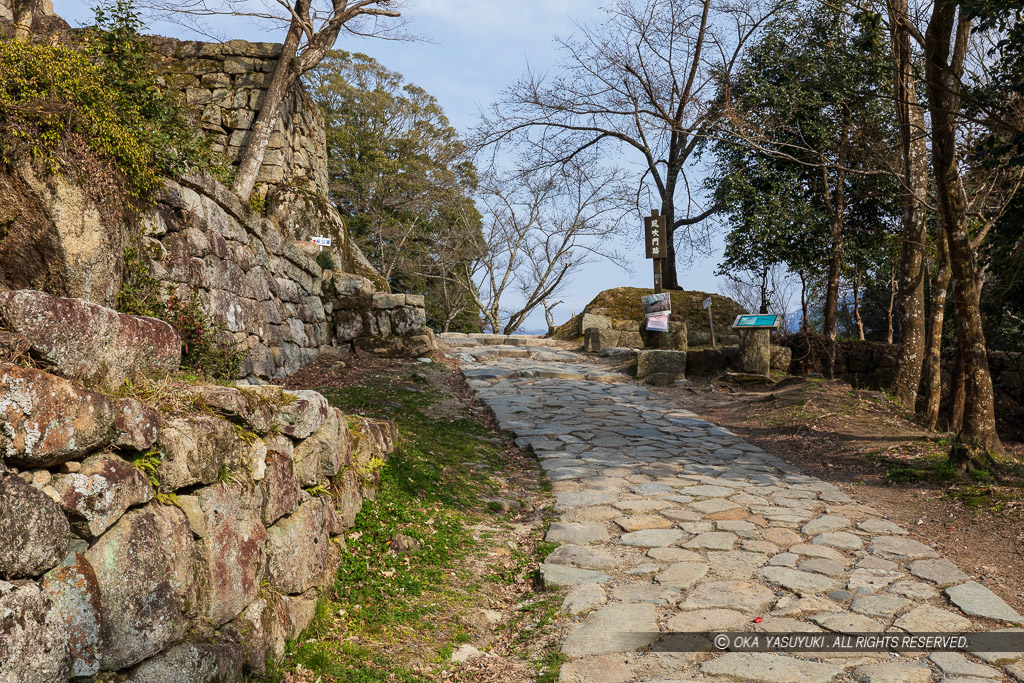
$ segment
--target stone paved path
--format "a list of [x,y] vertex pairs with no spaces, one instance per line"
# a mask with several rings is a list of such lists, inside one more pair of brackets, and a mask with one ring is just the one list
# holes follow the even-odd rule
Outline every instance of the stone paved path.
[[570,587],[561,611],[579,616],[561,646],[570,661],[563,666],[562,680],[588,682],[727,680],[794,682],[855,681],[883,682],[1024,680],[1021,653],[978,653],[975,658],[949,653],[894,656],[886,653],[674,653],[659,633],[728,630],[774,632],[916,632],[993,630],[1024,622],[1008,604],[874,509],[733,435],[596,364],[592,358],[554,349],[544,339],[444,335],[447,343],[458,348],[467,380],[522,446],[535,452],[554,487],[558,517],[547,532],[547,540],[561,544],[540,566],[545,583]]

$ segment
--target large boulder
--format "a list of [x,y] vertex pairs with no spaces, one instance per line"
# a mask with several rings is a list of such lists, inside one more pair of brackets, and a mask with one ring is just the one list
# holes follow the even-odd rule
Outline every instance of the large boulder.
[[31,344],[31,355],[51,366],[56,374],[108,392],[116,391],[131,376],[161,376],[176,371],[180,363],[181,344],[177,332],[165,322],[151,318],[121,314],[113,310],[81,299],[65,298],[34,290],[0,291],[0,324],[26,338]]
[[240,436],[232,423],[217,417],[206,415],[185,416],[167,419],[160,430],[158,440],[163,454],[157,469],[160,492],[170,492],[196,484],[212,484],[223,472],[251,472],[256,464],[253,460],[257,445],[262,446],[262,441],[255,439],[249,444]]
[[[200,577],[203,586],[202,597],[203,617],[216,627],[234,618],[258,595],[263,564],[263,548],[267,533],[261,523],[259,505],[255,490],[251,486],[236,484],[219,484],[200,489],[195,495],[200,513],[203,517],[201,538],[198,542]],[[197,525],[192,524],[194,533]]]
[[0,473],[0,577],[10,579],[35,577],[57,565],[64,557],[68,548],[70,528],[68,521],[59,507],[49,496],[17,476]]
[[67,629],[56,628],[47,621],[48,606],[46,597],[38,585],[30,581],[11,583],[0,580],[0,681],[15,683],[49,683],[67,680],[70,676],[69,657],[70,633]]
[[115,433],[112,444],[118,447],[139,451],[144,451],[151,447],[157,438],[162,419],[159,412],[156,408],[149,406],[134,398],[123,398],[116,401],[115,406]]
[[645,350],[639,352],[637,356],[637,377],[642,379],[655,374],[671,376],[677,378],[681,378],[685,375],[687,355],[686,351],[656,350]]
[[120,670],[142,661],[181,639],[195,622],[198,593],[197,589],[194,540],[184,515],[176,506],[153,504],[127,513],[83,554],[94,569],[99,584],[102,603],[102,669]]
[[640,333],[644,343],[644,348],[650,349],[684,351],[688,350],[688,335],[686,322],[672,319],[669,324],[669,330],[665,332],[647,330],[645,326]]
[[612,319],[605,315],[586,313],[582,314],[580,321],[580,327],[581,333],[585,333],[587,329],[608,329],[612,328]]
[[343,532],[342,524],[332,506],[331,497],[310,497],[289,515],[279,520],[267,530],[267,554],[266,577],[273,589],[285,594],[299,594],[321,584],[331,577],[340,556],[331,550],[330,536]]
[[330,408],[328,415],[319,429],[297,445],[293,451],[294,471],[301,486],[305,487],[314,486],[322,482],[324,478],[336,475],[343,464],[347,464],[350,457],[350,447],[348,429],[343,415],[336,408]]
[[608,327],[592,327],[584,330],[584,351],[594,353],[599,353],[605,349],[620,346],[619,341],[622,332]]
[[298,390],[281,394],[283,403],[280,407],[278,417],[282,425],[280,432],[294,439],[305,439],[321,428],[331,415],[333,410],[323,395],[317,392],[309,390]]
[[95,676],[101,665],[101,596],[99,584],[92,566],[82,554],[70,554],[59,566],[45,575],[41,584],[42,591],[48,607],[45,623],[50,630],[67,635],[68,646],[65,657],[65,666],[70,678]]
[[124,244],[128,229],[125,221],[114,217],[116,212],[103,210],[83,187],[66,176],[44,173],[32,163],[19,163],[0,172],[0,223],[6,226],[0,245],[0,286],[12,289],[42,289],[64,296],[77,297],[108,306],[114,305],[122,282]]
[[191,683],[225,683],[242,680],[242,669],[243,651],[239,644],[231,642],[206,643],[202,642],[185,642],[164,651],[134,667],[127,676],[126,683],[166,683],[170,681],[187,681]]
[[285,515],[295,509],[299,502],[301,490],[294,471],[292,456],[276,451],[269,451],[267,459],[266,475],[260,483],[262,502],[261,517],[264,524],[268,527]]
[[426,334],[406,336],[365,337],[354,339],[353,343],[356,350],[373,356],[397,358],[410,358],[428,355],[437,349],[436,342],[431,331],[427,330]]
[[193,386],[189,391],[206,407],[234,421],[240,421],[255,432],[262,435],[267,433],[278,424],[277,415],[277,405],[284,402],[282,388],[273,386],[245,387],[230,387],[218,385]]
[[770,365],[771,369],[781,371],[785,373],[789,372],[792,361],[792,349],[788,347],[773,345],[770,348]]
[[39,370],[0,363],[0,454],[10,464],[27,467],[46,467],[56,465],[91,452],[109,443],[114,434],[114,404],[103,395],[77,387],[66,380]]
[[57,474],[51,484],[60,496],[62,505],[76,533],[85,538],[96,538],[119,519],[129,507],[145,504],[153,498],[154,494],[147,476],[136,467],[113,455],[105,453],[85,459],[78,472],[67,474]]
[[255,600],[233,621],[222,628],[222,632],[230,635],[241,643],[243,654],[243,666],[245,673],[260,676],[264,673],[268,659],[278,659],[283,655],[288,632],[288,613],[283,599],[272,591],[268,591]]

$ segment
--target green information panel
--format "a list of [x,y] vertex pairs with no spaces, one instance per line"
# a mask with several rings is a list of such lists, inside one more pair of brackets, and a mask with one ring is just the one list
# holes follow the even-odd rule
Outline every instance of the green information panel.
[[774,329],[780,326],[783,316],[779,315],[738,315],[732,326],[734,328],[769,328]]

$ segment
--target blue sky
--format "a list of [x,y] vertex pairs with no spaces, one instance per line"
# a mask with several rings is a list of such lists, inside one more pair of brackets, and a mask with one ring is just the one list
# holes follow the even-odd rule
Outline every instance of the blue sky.
[[[409,0],[402,14],[409,19],[408,31],[426,39],[415,43],[364,39],[343,34],[336,48],[366,53],[437,97],[455,128],[465,131],[475,123],[479,112],[497,97],[502,89],[522,75],[528,63],[533,70],[548,70],[559,58],[552,38],[575,32],[575,23],[599,23],[602,3],[591,0],[536,0],[516,3],[505,0]],[[558,323],[568,318],[572,310],[580,311],[600,290],[618,286],[651,286],[651,264],[643,258],[643,246],[639,239],[642,223],[637,216],[635,238],[622,243],[622,250],[632,256],[633,275],[607,263],[592,264],[577,275],[565,293],[558,297],[566,302],[555,311]],[[717,239],[715,256],[681,267],[680,278],[683,288],[717,292],[719,279],[712,275],[721,252],[721,239]],[[280,41],[283,36],[242,19],[220,19],[214,31],[220,36],[258,41]],[[73,25],[92,24],[91,2],[80,0],[54,0],[55,11]],[[197,38],[175,24],[150,24],[150,32],[181,38]],[[526,328],[544,327],[543,312],[539,311],[527,321]]]

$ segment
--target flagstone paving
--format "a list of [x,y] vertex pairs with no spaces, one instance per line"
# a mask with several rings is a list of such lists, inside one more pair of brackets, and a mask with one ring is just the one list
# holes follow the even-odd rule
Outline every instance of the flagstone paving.
[[500,425],[514,433],[518,445],[533,451],[552,482],[559,519],[547,531],[547,540],[562,544],[541,565],[541,577],[552,585],[569,586],[562,613],[579,615],[563,641],[562,681],[600,682],[719,680],[770,681],[1024,681],[1021,653],[977,653],[977,660],[953,653],[791,653],[713,652],[696,634],[718,630],[777,632],[919,632],[996,630],[1024,623],[1024,619],[1002,599],[869,505],[769,454],[611,370],[607,360],[557,349],[548,340],[529,337],[442,335],[447,344],[457,347],[468,383],[493,410]]

